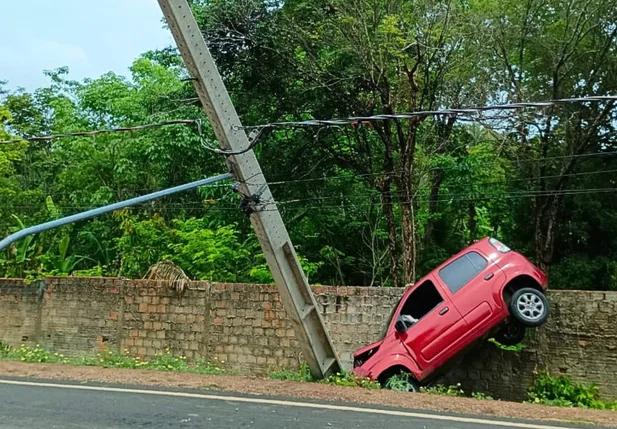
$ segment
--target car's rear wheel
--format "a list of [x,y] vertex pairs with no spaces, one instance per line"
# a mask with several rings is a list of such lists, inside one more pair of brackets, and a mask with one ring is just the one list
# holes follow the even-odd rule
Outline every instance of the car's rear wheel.
[[509,306],[511,315],[517,320],[525,326],[536,327],[545,323],[549,314],[549,305],[548,301],[543,293],[533,288],[523,288],[516,291],[511,297]]
[[513,346],[518,344],[523,341],[526,333],[526,327],[521,323],[517,320],[511,319],[513,318],[508,318],[500,328],[498,332],[495,335],[494,339],[499,343],[505,346]]

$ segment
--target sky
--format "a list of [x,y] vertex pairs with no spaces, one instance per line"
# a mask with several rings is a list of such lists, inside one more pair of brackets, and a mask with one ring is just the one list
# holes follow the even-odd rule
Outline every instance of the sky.
[[131,64],[142,53],[174,44],[171,33],[163,27],[161,10],[156,0],[22,0],[18,1],[0,0],[0,81],[9,81],[5,88],[14,89],[22,87],[30,91],[49,84],[49,80],[42,72],[65,66],[69,66],[69,79],[80,80],[87,77],[95,78],[109,71],[128,76]]

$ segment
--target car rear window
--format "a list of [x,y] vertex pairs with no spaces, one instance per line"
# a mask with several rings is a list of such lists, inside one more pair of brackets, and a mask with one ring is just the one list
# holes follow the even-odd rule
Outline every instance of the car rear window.
[[440,270],[439,271],[439,276],[448,287],[452,293],[455,293],[464,286],[487,266],[487,262],[485,258],[475,251],[471,251],[458,258]]

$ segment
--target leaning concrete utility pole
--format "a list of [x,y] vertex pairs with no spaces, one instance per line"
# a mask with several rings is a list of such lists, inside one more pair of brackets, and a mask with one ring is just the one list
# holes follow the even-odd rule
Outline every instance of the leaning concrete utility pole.
[[239,190],[245,198],[251,221],[272,274],[280,292],[284,307],[293,326],[305,359],[315,377],[325,377],[341,369],[340,362],[316,304],[314,297],[276,205],[269,205],[267,210],[263,210],[260,201],[272,201],[272,196],[255,155],[249,148],[249,141],[201,32],[187,0],[158,0],[160,6],[175,40],[215,134],[223,150],[233,153],[246,152],[226,157],[231,172],[239,183]]

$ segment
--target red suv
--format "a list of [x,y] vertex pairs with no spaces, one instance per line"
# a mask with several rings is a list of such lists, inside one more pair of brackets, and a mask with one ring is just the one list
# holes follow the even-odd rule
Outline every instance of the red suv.
[[527,327],[538,327],[547,320],[549,308],[545,293],[547,286],[547,276],[524,257],[493,238],[484,238],[451,258],[407,290],[392,313],[382,340],[358,350],[354,355],[353,370],[357,375],[377,380],[385,387],[389,378],[402,372],[410,375],[410,387],[415,389],[428,383],[443,371],[447,363],[479,340],[494,337],[496,341],[505,345],[513,345],[522,341]]

